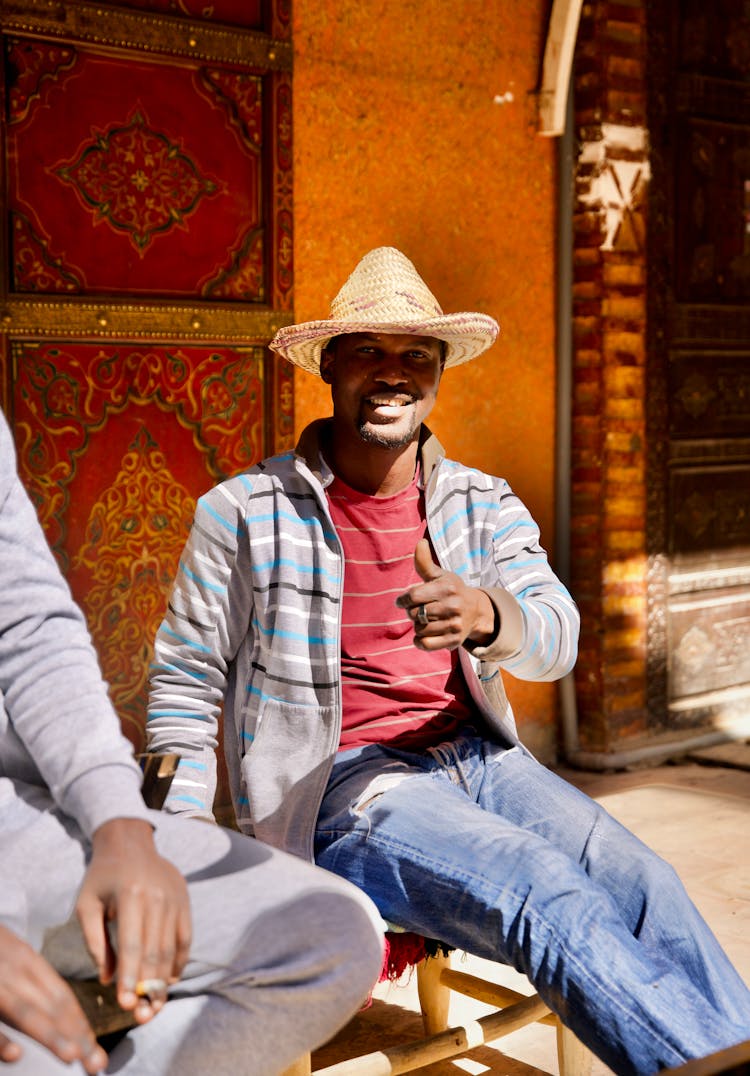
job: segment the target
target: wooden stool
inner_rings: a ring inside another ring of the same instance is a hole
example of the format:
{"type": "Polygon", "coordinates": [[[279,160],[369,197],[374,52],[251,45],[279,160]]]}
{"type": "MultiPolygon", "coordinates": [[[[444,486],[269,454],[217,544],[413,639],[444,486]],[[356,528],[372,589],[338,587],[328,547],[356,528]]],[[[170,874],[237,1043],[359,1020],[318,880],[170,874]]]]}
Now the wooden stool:
{"type": "Polygon", "coordinates": [[[750,1040],[740,1043],[704,1058],[693,1060],[675,1068],[665,1069],[662,1076],[750,1076],[750,1040]]]}
{"type": "MultiPolygon", "coordinates": [[[[557,1045],[560,1076],[589,1076],[593,1057],[568,1028],[564,1028],[537,994],[529,996],[450,967],[450,957],[441,953],[417,964],[417,986],[426,1038],[345,1060],[315,1071],[314,1076],[390,1076],[410,1072],[441,1060],[456,1058],[484,1043],[493,1041],[534,1022],[554,1025],[557,1029],[557,1045]],[[449,1027],[448,1015],[451,990],[485,1003],[498,1006],[497,1010],[467,1024],[449,1027]]],[[[311,1058],[307,1056],[285,1071],[284,1076],[311,1076],[311,1058]]]]}

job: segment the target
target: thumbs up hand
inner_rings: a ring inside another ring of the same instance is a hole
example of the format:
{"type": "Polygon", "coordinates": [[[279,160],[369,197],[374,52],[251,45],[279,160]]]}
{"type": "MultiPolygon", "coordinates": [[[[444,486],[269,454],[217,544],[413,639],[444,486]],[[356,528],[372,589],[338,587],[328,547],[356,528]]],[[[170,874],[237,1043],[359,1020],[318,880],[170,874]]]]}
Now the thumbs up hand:
{"type": "Polygon", "coordinates": [[[397,606],[405,609],[415,625],[414,645],[421,650],[455,649],[468,640],[478,645],[487,645],[496,635],[495,608],[484,590],[467,586],[455,573],[447,571],[434,562],[429,543],[426,539],[420,539],[416,545],[414,558],[415,568],[422,582],[414,585],[396,599],[397,606]]]}
{"type": "Polygon", "coordinates": [[[422,538],[417,542],[414,559],[416,569],[419,575],[424,582],[429,582],[434,579],[437,579],[446,574],[451,574],[445,572],[439,565],[434,562],[428,539],[422,538]]]}

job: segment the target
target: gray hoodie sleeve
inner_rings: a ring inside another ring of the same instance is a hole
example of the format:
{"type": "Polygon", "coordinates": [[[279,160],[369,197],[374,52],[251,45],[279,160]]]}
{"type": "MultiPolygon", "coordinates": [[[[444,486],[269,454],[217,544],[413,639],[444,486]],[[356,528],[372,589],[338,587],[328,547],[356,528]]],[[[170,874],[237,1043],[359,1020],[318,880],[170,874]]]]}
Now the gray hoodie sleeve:
{"type": "Polygon", "coordinates": [[[46,787],[59,807],[76,821],[88,838],[103,823],[116,817],[149,818],[140,794],[141,774],[108,695],[82,613],[78,609],[48,547],[34,509],[18,478],[11,435],[4,417],[0,413],[0,775],[46,787]]]}

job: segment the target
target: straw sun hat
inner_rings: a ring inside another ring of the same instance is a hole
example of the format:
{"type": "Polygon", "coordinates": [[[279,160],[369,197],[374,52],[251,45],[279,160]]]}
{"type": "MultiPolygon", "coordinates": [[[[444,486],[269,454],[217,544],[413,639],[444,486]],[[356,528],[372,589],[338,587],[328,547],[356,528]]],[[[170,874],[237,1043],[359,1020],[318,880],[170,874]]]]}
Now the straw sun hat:
{"type": "Polygon", "coordinates": [[[332,302],[330,319],[282,327],[269,346],[292,363],[319,376],[321,351],[332,337],[342,334],[370,332],[428,336],[447,342],[445,368],[471,360],[491,346],[500,330],[497,321],[481,313],[463,313],[445,314],[409,259],[394,247],[379,247],[364,256],[332,302]]]}

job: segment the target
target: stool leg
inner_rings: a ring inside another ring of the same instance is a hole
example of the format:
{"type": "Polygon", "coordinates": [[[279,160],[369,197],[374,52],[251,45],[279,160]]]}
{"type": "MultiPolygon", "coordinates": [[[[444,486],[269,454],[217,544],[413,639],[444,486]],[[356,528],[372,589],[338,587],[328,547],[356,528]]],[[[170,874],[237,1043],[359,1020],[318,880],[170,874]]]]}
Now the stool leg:
{"type": "Polygon", "coordinates": [[[559,1070],[560,1076],[590,1076],[593,1060],[593,1056],[589,1050],[573,1033],[558,1020],[556,1024],[558,1059],[559,1070]]]}
{"type": "Polygon", "coordinates": [[[285,1070],[282,1076],[310,1076],[311,1072],[311,1056],[307,1054],[285,1070]]]}
{"type": "Polygon", "coordinates": [[[435,957],[429,957],[420,962],[417,968],[417,986],[425,1033],[430,1036],[448,1029],[450,989],[441,982],[441,972],[450,966],[450,957],[439,952],[435,957]]]}

